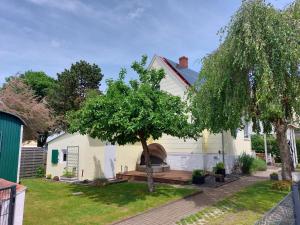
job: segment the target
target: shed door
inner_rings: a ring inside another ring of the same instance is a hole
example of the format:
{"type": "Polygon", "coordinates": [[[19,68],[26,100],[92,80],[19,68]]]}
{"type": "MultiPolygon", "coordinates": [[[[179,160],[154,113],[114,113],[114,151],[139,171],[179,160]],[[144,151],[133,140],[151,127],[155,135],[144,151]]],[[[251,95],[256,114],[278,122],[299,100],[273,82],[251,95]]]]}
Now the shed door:
{"type": "Polygon", "coordinates": [[[115,170],[116,152],[116,146],[114,145],[109,144],[105,146],[104,155],[105,159],[104,166],[104,173],[105,177],[109,179],[111,178],[115,178],[115,170]]]}

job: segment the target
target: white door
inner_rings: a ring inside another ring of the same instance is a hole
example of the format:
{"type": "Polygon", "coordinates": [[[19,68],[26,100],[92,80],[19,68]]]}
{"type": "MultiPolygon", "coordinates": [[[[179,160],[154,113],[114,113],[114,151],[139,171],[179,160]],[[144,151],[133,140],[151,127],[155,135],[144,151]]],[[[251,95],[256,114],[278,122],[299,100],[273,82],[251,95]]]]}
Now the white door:
{"type": "Polygon", "coordinates": [[[104,173],[105,177],[109,179],[111,178],[115,178],[115,170],[116,152],[116,146],[114,145],[109,144],[105,146],[105,150],[104,155],[105,159],[104,166],[104,173]]]}

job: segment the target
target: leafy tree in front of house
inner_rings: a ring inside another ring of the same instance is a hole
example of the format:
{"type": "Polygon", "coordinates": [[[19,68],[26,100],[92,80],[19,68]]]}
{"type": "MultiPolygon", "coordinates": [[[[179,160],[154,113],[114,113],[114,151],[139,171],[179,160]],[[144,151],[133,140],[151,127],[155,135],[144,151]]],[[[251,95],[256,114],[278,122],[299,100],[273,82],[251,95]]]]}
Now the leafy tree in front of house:
{"type": "Polygon", "coordinates": [[[50,91],[48,96],[48,100],[50,105],[54,110],[60,129],[66,129],[66,123],[65,116],[68,111],[73,110],[78,110],[90,91],[92,91],[100,93],[99,86],[100,88],[100,83],[103,77],[101,70],[98,65],[94,64],[90,64],[87,62],[82,60],[71,65],[70,69],[66,69],[61,73],[56,74],[58,75],[56,84],[50,91]]]}
{"type": "Polygon", "coordinates": [[[230,23],[223,31],[224,38],[219,48],[204,59],[199,80],[206,82],[198,82],[191,93],[192,109],[196,125],[202,129],[206,128],[215,133],[225,130],[230,130],[234,134],[237,128],[241,127],[245,121],[252,120],[254,130],[259,131],[259,123],[262,122],[264,126],[264,132],[269,132],[270,128],[274,128],[282,162],[282,178],[291,180],[292,162],[286,135],[288,124],[293,122],[300,114],[300,78],[299,74],[300,56],[300,18],[299,14],[300,4],[299,0],[290,5],[284,10],[279,10],[262,0],[243,1],[241,7],[232,18],[230,23]]]}
{"type": "Polygon", "coordinates": [[[131,67],[140,77],[136,80],[131,80],[128,85],[124,80],[126,74],[126,70],[121,70],[118,80],[109,80],[107,83],[108,88],[105,94],[88,98],[80,110],[74,112],[69,115],[70,131],[75,132],[79,131],[82,134],[87,134],[94,138],[98,138],[103,141],[108,141],[114,144],[116,143],[122,145],[139,142],[141,143],[145,157],[146,168],[148,180],[148,188],[150,192],[154,191],[154,185],[153,181],[149,150],[147,144],[147,140],[151,137],[155,140],[159,139],[163,134],[167,134],[181,138],[194,137],[195,130],[188,121],[188,117],[185,110],[186,106],[178,96],[174,96],[164,91],[160,90],[160,82],[166,75],[162,69],[158,70],[152,69],[149,70],[145,68],[147,57],[143,56],[141,62],[134,62],[131,67]]]}

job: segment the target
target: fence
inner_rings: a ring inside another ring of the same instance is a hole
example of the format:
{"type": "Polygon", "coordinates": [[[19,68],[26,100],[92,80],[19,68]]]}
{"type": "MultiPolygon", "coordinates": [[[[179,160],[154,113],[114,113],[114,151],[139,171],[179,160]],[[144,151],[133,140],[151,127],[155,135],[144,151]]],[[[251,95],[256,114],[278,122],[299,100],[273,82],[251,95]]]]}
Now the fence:
{"type": "Polygon", "coordinates": [[[47,153],[46,149],[37,147],[23,147],[21,153],[20,175],[21,178],[28,177],[32,177],[36,175],[36,172],[39,167],[41,167],[45,168],[46,163],[47,153]]]}
{"type": "Polygon", "coordinates": [[[0,225],[13,225],[15,207],[16,191],[16,186],[12,186],[10,187],[0,188],[0,225]]]}

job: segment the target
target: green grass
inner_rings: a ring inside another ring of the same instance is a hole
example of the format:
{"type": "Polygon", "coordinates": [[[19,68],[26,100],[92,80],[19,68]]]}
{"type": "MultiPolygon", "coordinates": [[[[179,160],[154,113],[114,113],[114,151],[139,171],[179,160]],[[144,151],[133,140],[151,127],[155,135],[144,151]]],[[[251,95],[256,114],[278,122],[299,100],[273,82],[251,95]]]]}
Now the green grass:
{"type": "Polygon", "coordinates": [[[191,224],[197,221],[202,221],[203,224],[216,225],[220,224],[225,225],[234,225],[238,224],[247,225],[253,224],[282,199],[287,195],[288,191],[278,191],[271,189],[272,181],[266,181],[264,182],[260,182],[256,184],[246,188],[239,192],[223,200],[218,202],[214,205],[212,207],[208,207],[195,214],[183,219],[176,224],[183,224],[181,225],[191,224]]]}
{"type": "Polygon", "coordinates": [[[86,225],[91,224],[108,224],[114,221],[134,215],[144,211],[148,209],[162,205],[170,201],[178,199],[196,191],[192,189],[177,188],[167,185],[157,185],[157,189],[155,193],[148,193],[146,184],[140,183],[123,183],[111,185],[103,187],[97,187],[67,184],[39,179],[25,179],[21,182],[27,187],[24,220],[24,225],[57,225],[71,224],[77,225],[82,224],[86,225]],[[75,196],[71,194],[75,192],[83,192],[83,194],[75,196]]]}

